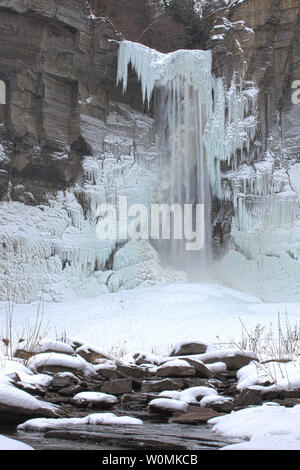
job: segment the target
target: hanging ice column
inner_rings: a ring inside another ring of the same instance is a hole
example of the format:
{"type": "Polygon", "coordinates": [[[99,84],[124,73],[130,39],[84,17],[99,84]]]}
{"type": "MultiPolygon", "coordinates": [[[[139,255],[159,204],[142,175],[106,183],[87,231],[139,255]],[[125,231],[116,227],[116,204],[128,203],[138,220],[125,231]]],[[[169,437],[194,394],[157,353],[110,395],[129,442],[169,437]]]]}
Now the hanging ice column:
{"type": "MultiPolygon", "coordinates": [[[[149,106],[154,89],[156,91],[155,108],[160,131],[160,141],[164,166],[167,170],[168,176],[162,183],[168,188],[164,195],[167,203],[194,204],[205,204],[206,234],[205,248],[200,256],[208,258],[210,250],[210,205],[211,195],[222,198],[221,181],[221,161],[236,164],[237,156],[248,150],[251,139],[254,137],[256,124],[254,115],[256,94],[252,91],[244,91],[233,76],[231,88],[226,92],[222,78],[215,79],[212,73],[212,55],[210,51],[192,50],[179,50],[169,54],[163,54],[137,43],[125,41],[120,43],[118,62],[118,82],[123,81],[124,92],[126,91],[128,79],[128,66],[131,64],[141,82],[143,99],[149,106]],[[250,110],[254,116],[246,118],[250,110]]],[[[171,247],[182,268],[182,257],[186,259],[183,246],[174,242],[171,247]]]]}

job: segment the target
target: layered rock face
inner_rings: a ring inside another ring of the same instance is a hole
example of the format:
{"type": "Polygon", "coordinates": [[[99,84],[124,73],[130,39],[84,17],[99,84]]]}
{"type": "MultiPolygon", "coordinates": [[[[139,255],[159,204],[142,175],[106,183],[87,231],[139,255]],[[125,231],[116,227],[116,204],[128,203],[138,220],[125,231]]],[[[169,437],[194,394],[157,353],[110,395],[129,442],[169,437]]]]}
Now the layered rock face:
{"type": "Polygon", "coordinates": [[[79,173],[81,156],[89,153],[88,145],[81,137],[80,117],[81,113],[104,118],[108,113],[109,93],[101,84],[106,80],[110,81],[114,79],[111,70],[114,64],[117,50],[117,44],[108,40],[118,38],[111,25],[103,20],[101,25],[89,20],[85,1],[16,1],[0,1],[1,20],[1,55],[0,76],[6,85],[5,125],[2,131],[3,144],[7,149],[7,157],[1,172],[1,192],[3,197],[7,191],[10,184],[12,198],[35,204],[44,200],[46,193],[65,188],[75,183],[79,173]],[[93,95],[93,103],[87,104],[86,99],[93,95]]]}

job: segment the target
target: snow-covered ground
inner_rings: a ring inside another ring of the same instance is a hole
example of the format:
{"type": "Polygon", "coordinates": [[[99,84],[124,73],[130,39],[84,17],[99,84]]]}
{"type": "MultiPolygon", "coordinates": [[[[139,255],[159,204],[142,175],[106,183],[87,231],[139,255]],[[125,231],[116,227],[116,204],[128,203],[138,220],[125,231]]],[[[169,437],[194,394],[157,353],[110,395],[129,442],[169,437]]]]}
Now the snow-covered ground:
{"type": "MultiPolygon", "coordinates": [[[[103,351],[110,351],[112,347],[132,352],[138,350],[149,352],[154,348],[160,353],[169,353],[169,348],[177,342],[194,340],[215,343],[219,343],[218,336],[223,343],[240,340],[241,336],[241,325],[239,317],[250,331],[258,324],[269,326],[271,322],[276,326],[278,311],[284,315],[287,310],[291,326],[299,321],[300,303],[280,304],[264,303],[257,298],[244,293],[215,284],[199,284],[177,283],[173,284],[161,284],[108,294],[103,294],[96,298],[80,299],[58,303],[44,303],[44,325],[49,324],[48,337],[61,336],[64,332],[69,337],[78,338],[97,347],[103,351]]],[[[32,323],[39,304],[37,303],[23,305],[19,304],[14,307],[13,329],[20,332],[27,321],[32,323]]],[[[3,313],[0,317],[0,332],[5,326],[5,316],[3,313]]],[[[2,301],[0,308],[4,313],[6,304],[2,301]]]]}
{"type": "Polygon", "coordinates": [[[208,422],[214,425],[214,431],[228,436],[241,438],[249,441],[240,444],[236,444],[223,448],[226,450],[300,450],[300,429],[299,425],[300,413],[300,405],[290,408],[286,408],[274,403],[264,404],[264,405],[241,410],[222,417],[212,419],[208,422]]]}
{"type": "Polygon", "coordinates": [[[33,448],[28,445],[17,440],[6,437],[7,436],[0,435],[0,450],[22,450],[20,451],[27,450],[34,450],[33,448]]]}

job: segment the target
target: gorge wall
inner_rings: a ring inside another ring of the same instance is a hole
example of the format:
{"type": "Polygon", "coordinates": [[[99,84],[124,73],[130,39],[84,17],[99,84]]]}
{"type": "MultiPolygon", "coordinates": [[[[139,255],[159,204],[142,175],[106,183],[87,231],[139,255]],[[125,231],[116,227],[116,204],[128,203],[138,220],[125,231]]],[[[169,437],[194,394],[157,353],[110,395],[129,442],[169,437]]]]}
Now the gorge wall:
{"type": "Polygon", "coordinates": [[[211,207],[215,257],[226,255],[215,274],[235,287],[243,288],[270,300],[281,299],[287,282],[290,286],[289,297],[299,298],[300,272],[299,206],[300,192],[300,133],[298,128],[300,106],[292,104],[292,82],[300,79],[300,2],[295,0],[256,0],[203,2],[202,19],[191,10],[189,1],[181,2],[181,9],[158,10],[148,1],[91,1],[89,6],[84,0],[0,0],[0,79],[5,83],[6,95],[0,132],[0,183],[1,211],[0,296],[3,300],[12,294],[18,302],[37,300],[42,292],[46,299],[60,300],[73,295],[93,295],[97,292],[135,286],[144,281],[154,282],[167,274],[159,266],[149,245],[101,243],[92,230],[97,205],[102,202],[115,202],[118,194],[129,194],[132,200],[148,204],[156,198],[155,187],[157,150],[154,120],[142,102],[139,82],[134,73],[130,73],[127,93],[123,96],[121,87],[116,87],[118,41],[125,37],[165,52],[183,48],[212,49],[214,75],[224,77],[229,87],[234,72],[243,83],[252,82],[259,90],[259,101],[257,134],[249,150],[241,154],[236,169],[224,164],[222,178],[225,197],[221,200],[215,198],[211,207]],[[275,220],[266,221],[267,230],[261,230],[261,221],[273,211],[275,220]],[[278,274],[272,286],[266,280],[275,269],[278,274]]]}

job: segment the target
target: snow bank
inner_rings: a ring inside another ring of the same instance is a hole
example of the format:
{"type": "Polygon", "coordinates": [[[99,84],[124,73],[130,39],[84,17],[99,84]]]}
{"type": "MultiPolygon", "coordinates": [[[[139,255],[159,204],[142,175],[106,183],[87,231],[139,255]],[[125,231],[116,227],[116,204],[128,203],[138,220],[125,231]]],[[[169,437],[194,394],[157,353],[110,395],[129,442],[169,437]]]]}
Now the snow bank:
{"type": "Polygon", "coordinates": [[[26,444],[17,440],[10,438],[6,436],[0,435],[0,450],[10,450],[8,451],[14,450],[12,451],[19,450],[34,450],[33,448],[26,444]]]}
{"type": "MultiPolygon", "coordinates": [[[[53,303],[44,303],[44,320],[52,327],[51,334],[55,335],[55,330],[64,331],[71,337],[81,336],[83,342],[91,343],[102,351],[107,352],[118,345],[127,352],[141,350],[150,353],[155,347],[158,355],[167,355],[173,344],[188,338],[191,342],[204,338],[208,342],[214,344],[235,342],[241,338],[241,327],[239,317],[250,331],[258,324],[267,328],[271,323],[277,321],[278,312],[283,313],[287,310],[291,326],[299,320],[300,304],[264,304],[257,298],[216,284],[186,283],[162,284],[149,287],[143,287],[130,291],[124,291],[89,299],[78,299],[57,304],[53,303]]],[[[35,315],[36,304],[29,305],[15,305],[14,325],[17,330],[22,331],[23,325],[35,315]]],[[[0,319],[0,328],[6,329],[3,315],[0,319]]],[[[0,303],[0,308],[5,309],[5,303],[0,303]]]]}
{"type": "Polygon", "coordinates": [[[211,419],[208,423],[213,425],[213,431],[227,436],[250,440],[250,442],[227,447],[227,449],[262,449],[266,450],[270,449],[277,450],[300,450],[300,430],[299,426],[300,414],[300,404],[292,408],[286,408],[273,403],[232,412],[231,414],[221,417],[211,419]]]}
{"type": "Polygon", "coordinates": [[[255,388],[266,392],[286,390],[300,390],[300,359],[285,363],[283,363],[272,361],[259,365],[252,363],[238,371],[237,376],[238,380],[237,389],[241,391],[247,388],[255,386],[255,388]],[[268,386],[263,386],[263,384],[270,382],[272,384],[268,386]]]}

